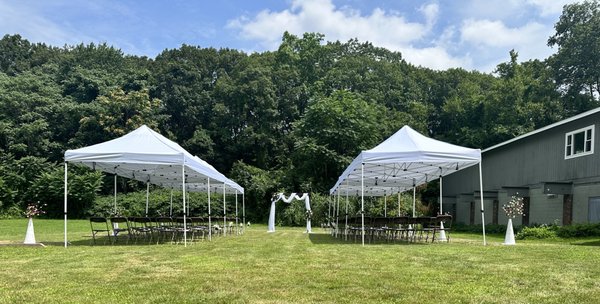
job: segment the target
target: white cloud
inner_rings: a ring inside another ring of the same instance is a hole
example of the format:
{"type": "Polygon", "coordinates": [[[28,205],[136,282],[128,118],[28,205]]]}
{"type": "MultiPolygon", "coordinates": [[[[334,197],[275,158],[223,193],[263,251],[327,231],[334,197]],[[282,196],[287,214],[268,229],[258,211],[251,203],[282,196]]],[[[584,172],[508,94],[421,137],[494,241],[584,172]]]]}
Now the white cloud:
{"type": "Polygon", "coordinates": [[[472,61],[468,55],[468,54],[462,57],[455,57],[449,54],[446,49],[439,46],[434,47],[420,48],[409,47],[400,49],[404,58],[410,63],[438,70],[445,70],[445,69],[461,67],[467,69],[472,68],[472,61]]]}
{"type": "Polygon", "coordinates": [[[419,11],[421,11],[425,17],[427,22],[428,27],[431,28],[437,21],[437,20],[439,13],[439,8],[438,4],[432,3],[428,4],[427,4],[420,7],[419,11]]]}
{"type": "Polygon", "coordinates": [[[576,0],[527,0],[528,4],[536,6],[540,11],[542,16],[554,15],[556,14],[558,15],[562,13],[562,9],[564,5],[572,3],[577,2],[576,0]]]}
{"type": "Polygon", "coordinates": [[[463,5],[458,5],[460,14],[464,18],[482,19],[501,20],[506,20],[519,18],[528,13],[525,2],[521,0],[470,0],[463,5]]]}
{"type": "Polygon", "coordinates": [[[74,44],[81,41],[77,38],[74,32],[67,30],[30,9],[25,5],[19,5],[17,2],[9,4],[0,0],[0,27],[5,34],[20,34],[24,37],[32,41],[39,42],[44,42],[53,45],[74,44]]]}
{"type": "Polygon", "coordinates": [[[379,8],[374,8],[370,14],[362,14],[358,11],[346,7],[338,8],[329,0],[294,0],[289,9],[278,11],[263,10],[253,17],[243,16],[228,22],[228,28],[239,30],[239,35],[242,39],[257,41],[261,47],[271,50],[278,48],[283,31],[287,31],[300,36],[305,32],[318,32],[324,34],[326,39],[330,41],[338,40],[345,41],[354,38],[396,51],[401,51],[404,57],[412,63],[437,69],[460,66],[465,63],[464,58],[454,58],[442,48],[434,46],[420,48],[413,46],[421,42],[429,35],[439,16],[439,5],[432,3],[423,5],[418,9],[425,19],[424,23],[408,21],[405,17],[396,12],[387,12],[379,8]],[[434,55],[436,58],[427,58],[434,55]]]}
{"type": "Polygon", "coordinates": [[[524,45],[532,43],[538,37],[547,33],[546,27],[540,23],[532,22],[517,28],[509,28],[502,21],[480,20],[465,20],[461,29],[461,40],[480,46],[500,47],[524,45]]]}
{"type": "MultiPolygon", "coordinates": [[[[471,45],[480,51],[489,53],[496,57],[503,58],[507,56],[509,50],[513,49],[518,52],[520,61],[536,58],[542,59],[547,57],[552,53],[552,49],[547,46],[546,41],[552,32],[552,28],[536,22],[530,22],[520,27],[507,27],[502,21],[478,20],[465,20],[461,28],[461,41],[471,45]]],[[[501,62],[497,60],[496,64],[501,62]]]]}

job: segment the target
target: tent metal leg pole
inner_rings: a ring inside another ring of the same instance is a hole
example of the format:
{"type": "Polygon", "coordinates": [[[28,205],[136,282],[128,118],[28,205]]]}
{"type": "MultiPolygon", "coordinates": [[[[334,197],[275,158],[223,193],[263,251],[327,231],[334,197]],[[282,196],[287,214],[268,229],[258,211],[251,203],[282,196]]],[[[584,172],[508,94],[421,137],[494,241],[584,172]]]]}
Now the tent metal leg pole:
{"type": "Polygon", "coordinates": [[[398,196],[398,216],[401,216],[401,194],[399,189],[398,196]]]}
{"type": "Polygon", "coordinates": [[[347,186],[346,189],[346,200],[345,217],[345,240],[349,239],[348,238],[348,207],[349,203],[348,188],[348,178],[346,181],[347,186]]]}
{"type": "Polygon", "coordinates": [[[362,246],[364,246],[365,238],[365,234],[364,215],[364,163],[362,163],[361,166],[361,219],[362,229],[361,227],[362,233],[362,246]]]}
{"type": "Polygon", "coordinates": [[[209,241],[213,240],[212,239],[212,233],[211,214],[211,197],[210,182],[210,178],[208,178],[207,181],[207,186],[208,204],[208,231],[209,241]]]}
{"type": "Polygon", "coordinates": [[[416,217],[416,187],[413,183],[413,211],[412,216],[415,217],[416,217]]]}
{"type": "Polygon", "coordinates": [[[64,164],[64,216],[64,247],[66,248],[68,243],[67,238],[67,210],[68,182],[68,166],[66,161],[64,164]]]}
{"type": "Polygon", "coordinates": [[[148,217],[149,201],[149,182],[147,182],[146,200],[146,203],[145,216],[148,217]]]}
{"type": "Polygon", "coordinates": [[[443,180],[442,182],[442,176],[440,176],[439,183],[439,214],[443,214],[443,204],[442,189],[443,185],[442,187],[443,180]]]}
{"type": "Polygon", "coordinates": [[[236,189],[235,200],[235,216],[236,234],[240,235],[239,234],[239,227],[238,210],[238,192],[236,189]]]}
{"type": "Polygon", "coordinates": [[[331,228],[331,194],[328,200],[328,228],[331,228]]]}
{"type": "Polygon", "coordinates": [[[186,210],[186,188],[185,183],[186,185],[185,176],[185,160],[183,165],[182,163],[182,182],[183,202],[183,219],[184,223],[183,227],[184,241],[184,247],[188,246],[187,245],[187,231],[186,210]]]}
{"type": "Polygon", "coordinates": [[[483,199],[484,199],[482,176],[482,165],[480,160],[479,167],[479,172],[480,192],[481,214],[482,222],[483,244],[484,246],[488,243],[486,243],[485,222],[484,205],[483,199]]]}
{"type": "MultiPolygon", "coordinates": [[[[114,216],[116,216],[118,215],[117,206],[117,179],[116,168],[118,167],[115,167],[114,184],[114,216]]],[[[114,233],[114,228],[118,228],[119,223],[112,223],[113,229],[113,235],[114,233]]]]}
{"type": "Polygon", "coordinates": [[[225,187],[225,183],[223,183],[223,222],[224,220],[223,229],[223,235],[226,236],[227,232],[226,215],[226,200],[225,187]]]}
{"type": "MultiPolygon", "coordinates": [[[[440,175],[439,182],[439,186],[440,190],[439,197],[440,204],[439,209],[439,214],[442,215],[443,213],[443,182],[442,175],[440,175]]],[[[443,221],[439,223],[440,230],[438,240],[441,241],[447,241],[446,235],[443,221]]],[[[432,241],[434,240],[433,238],[432,241]]]]}
{"type": "Polygon", "coordinates": [[[340,194],[338,190],[337,193],[337,200],[336,217],[336,224],[335,235],[336,239],[338,237],[339,229],[339,206],[340,194]]]}
{"type": "Polygon", "coordinates": [[[114,182],[114,214],[116,217],[117,213],[117,178],[116,171],[115,169],[114,182]]]}
{"type": "Polygon", "coordinates": [[[243,221],[243,228],[244,226],[243,232],[245,232],[246,223],[245,214],[245,193],[242,193],[242,205],[243,221]]]}
{"type": "Polygon", "coordinates": [[[171,189],[170,196],[170,205],[169,216],[172,217],[172,213],[173,201],[173,189],[171,189]]]}
{"type": "Polygon", "coordinates": [[[387,197],[385,191],[384,192],[384,217],[387,218],[387,197]]]}

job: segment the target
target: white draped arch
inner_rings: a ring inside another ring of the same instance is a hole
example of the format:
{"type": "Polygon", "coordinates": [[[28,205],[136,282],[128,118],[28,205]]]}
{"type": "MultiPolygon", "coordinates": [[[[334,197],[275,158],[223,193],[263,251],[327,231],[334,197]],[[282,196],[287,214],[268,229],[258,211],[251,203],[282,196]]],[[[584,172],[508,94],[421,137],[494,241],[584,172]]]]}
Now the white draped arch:
{"type": "MultiPolygon", "coordinates": [[[[285,197],[284,193],[279,193],[274,196],[273,197],[271,205],[269,218],[268,223],[268,232],[275,232],[275,203],[281,200],[287,203],[291,203],[294,199],[299,200],[304,200],[305,204],[306,212],[308,213],[312,213],[310,205],[310,199],[308,193],[303,193],[301,197],[297,193],[292,193],[289,197],[285,197]]],[[[311,224],[311,220],[310,216],[307,216],[306,221],[306,233],[312,233],[311,224]]]]}

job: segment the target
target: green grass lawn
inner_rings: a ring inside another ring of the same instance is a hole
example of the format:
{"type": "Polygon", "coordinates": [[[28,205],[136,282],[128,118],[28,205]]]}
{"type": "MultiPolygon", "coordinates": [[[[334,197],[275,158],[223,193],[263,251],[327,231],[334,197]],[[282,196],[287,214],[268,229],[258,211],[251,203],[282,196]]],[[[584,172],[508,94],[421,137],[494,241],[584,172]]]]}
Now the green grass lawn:
{"type": "MultiPolygon", "coordinates": [[[[539,241],[518,241],[517,246],[501,246],[502,236],[489,236],[489,246],[481,246],[481,236],[453,233],[451,244],[373,244],[365,246],[332,238],[324,230],[316,229],[313,235],[304,234],[302,228],[278,228],[276,233],[266,234],[266,226],[254,225],[243,236],[221,237],[187,246],[166,244],[160,245],[145,245],[89,246],[89,221],[70,221],[69,228],[71,248],[61,247],[63,221],[35,219],[36,240],[52,245],[46,247],[0,246],[0,303],[302,303],[598,303],[600,298],[600,243],[598,239],[543,242],[539,241]]],[[[23,220],[0,220],[0,242],[24,240],[27,221],[23,220]]]]}

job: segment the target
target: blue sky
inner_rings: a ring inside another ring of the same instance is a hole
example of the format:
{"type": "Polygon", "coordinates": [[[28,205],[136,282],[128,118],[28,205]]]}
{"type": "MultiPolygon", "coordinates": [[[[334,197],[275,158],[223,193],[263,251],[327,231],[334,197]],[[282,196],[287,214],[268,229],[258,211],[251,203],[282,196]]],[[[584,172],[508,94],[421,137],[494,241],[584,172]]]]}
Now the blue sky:
{"type": "Polygon", "coordinates": [[[454,67],[491,72],[497,64],[509,60],[509,50],[516,49],[520,61],[536,58],[543,59],[557,51],[546,46],[547,38],[554,33],[553,27],[560,15],[564,4],[575,2],[571,0],[472,0],[434,1],[400,0],[290,0],[150,1],[107,0],[103,1],[27,0],[0,0],[0,34],[20,34],[28,40],[58,46],[95,42],[105,42],[121,49],[124,53],[154,57],[165,49],[177,48],[183,44],[220,48],[233,48],[249,52],[276,50],[285,29],[300,36],[303,32],[321,32],[328,41],[355,39],[370,41],[375,45],[402,52],[404,58],[411,63],[435,69],[445,69],[454,67]]]}

